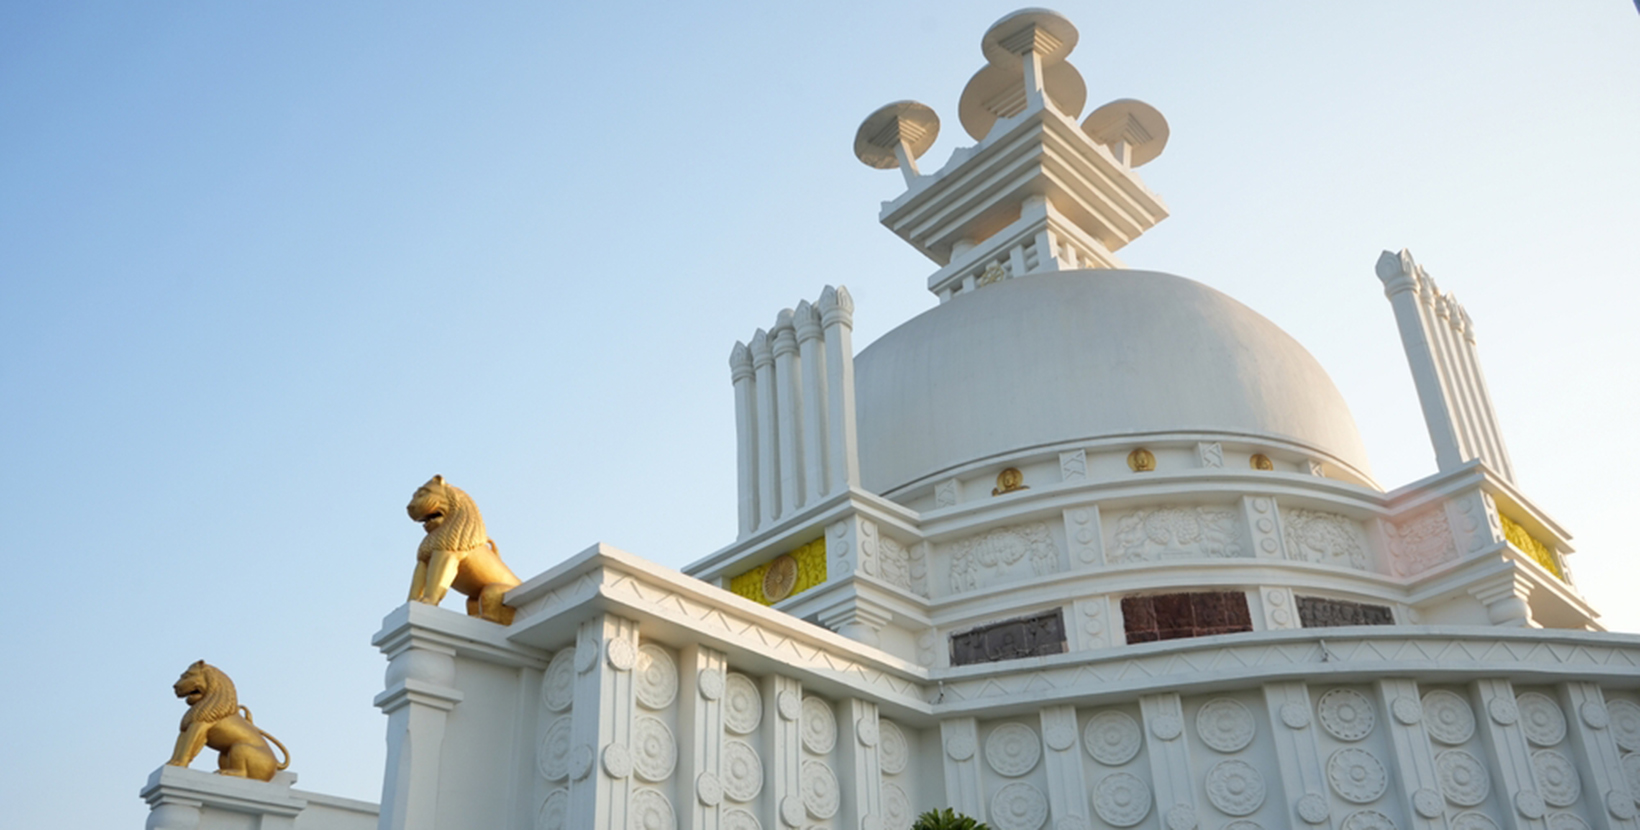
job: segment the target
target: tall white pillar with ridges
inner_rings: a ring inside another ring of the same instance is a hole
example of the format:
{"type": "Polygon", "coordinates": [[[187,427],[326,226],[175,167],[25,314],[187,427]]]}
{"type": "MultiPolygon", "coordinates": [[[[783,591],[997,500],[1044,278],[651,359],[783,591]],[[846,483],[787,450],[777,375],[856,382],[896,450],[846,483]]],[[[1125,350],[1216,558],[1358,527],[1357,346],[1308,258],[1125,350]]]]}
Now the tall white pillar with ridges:
{"type": "Polygon", "coordinates": [[[827,491],[825,472],[825,451],[827,398],[824,347],[819,313],[806,300],[799,303],[794,313],[794,322],[799,348],[803,433],[802,451],[804,504],[817,502],[827,491]]]}
{"type": "Polygon", "coordinates": [[[737,341],[731,352],[730,363],[735,402],[737,450],[738,516],[739,535],[744,536],[754,531],[758,525],[757,472],[757,416],[755,374],[750,350],[745,344],[737,341]]]}
{"type": "Polygon", "coordinates": [[[1437,348],[1431,340],[1428,321],[1419,294],[1417,267],[1408,251],[1403,250],[1400,255],[1384,250],[1377,263],[1376,272],[1385,287],[1386,295],[1392,305],[1439,468],[1444,471],[1461,466],[1463,459],[1456,423],[1437,364],[1437,348]]]}
{"type": "Polygon", "coordinates": [[[759,527],[765,527],[773,523],[780,513],[778,487],[775,408],[775,384],[773,360],[766,332],[759,328],[754,334],[749,348],[751,353],[755,377],[757,420],[756,424],[757,440],[759,527]]]}
{"type": "Polygon", "coordinates": [[[859,485],[859,472],[854,393],[854,355],[852,347],[852,318],[854,303],[845,286],[827,287],[822,292],[818,306],[821,316],[824,335],[828,398],[827,439],[829,485],[828,492],[833,494],[859,485]]]}
{"type": "Polygon", "coordinates": [[[784,308],[777,316],[777,321],[771,332],[775,365],[780,482],[780,516],[794,513],[803,503],[800,446],[803,431],[800,419],[801,393],[797,356],[798,352],[792,310],[784,308]]]}

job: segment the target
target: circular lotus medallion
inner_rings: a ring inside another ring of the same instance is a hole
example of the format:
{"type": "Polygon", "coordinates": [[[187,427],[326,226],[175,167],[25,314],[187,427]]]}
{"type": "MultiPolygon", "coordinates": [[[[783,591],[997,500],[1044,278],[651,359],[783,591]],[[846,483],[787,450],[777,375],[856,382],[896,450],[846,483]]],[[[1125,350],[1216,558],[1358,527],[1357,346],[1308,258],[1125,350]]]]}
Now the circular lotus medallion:
{"type": "Polygon", "coordinates": [[[544,673],[542,689],[542,704],[551,711],[561,712],[569,708],[573,704],[575,648],[571,647],[561,650],[555,654],[544,673]]]}
{"type": "Polygon", "coordinates": [[[1383,795],[1387,788],[1388,782],[1387,772],[1382,764],[1372,753],[1360,748],[1349,747],[1335,751],[1327,763],[1328,782],[1342,798],[1357,804],[1371,803],[1383,795]]]}
{"type": "Polygon", "coordinates": [[[1205,785],[1208,798],[1217,809],[1230,816],[1247,816],[1258,810],[1265,800],[1265,787],[1261,774],[1252,765],[1240,760],[1225,760],[1213,766],[1206,775],[1205,785]]]}
{"type": "Polygon", "coordinates": [[[1353,742],[1365,738],[1374,728],[1375,716],[1372,704],[1365,696],[1353,690],[1340,688],[1331,690],[1322,695],[1317,704],[1318,718],[1323,728],[1339,740],[1353,742]]]}
{"type": "Polygon", "coordinates": [[[725,725],[731,732],[744,735],[754,733],[761,723],[762,713],[762,703],[757,687],[750,678],[738,673],[730,673],[725,680],[725,696],[723,710],[725,725]]]}
{"type": "Polygon", "coordinates": [[[1099,763],[1109,766],[1117,766],[1127,763],[1138,753],[1141,745],[1141,732],[1135,720],[1126,714],[1115,710],[1105,710],[1094,715],[1084,727],[1083,740],[1088,753],[1099,763]]]}
{"type": "Polygon", "coordinates": [[[676,825],[675,815],[671,804],[665,795],[653,789],[639,788],[631,798],[630,805],[630,830],[675,830],[676,825]]]}
{"type": "Polygon", "coordinates": [[[1254,739],[1255,723],[1252,715],[1243,704],[1228,698],[1219,698],[1208,702],[1200,709],[1196,720],[1197,731],[1202,741],[1214,750],[1224,753],[1234,753],[1244,748],[1254,739]]]}
{"type": "Polygon", "coordinates": [[[1480,805],[1488,795],[1490,786],[1489,778],[1486,768],[1474,755],[1462,750],[1446,750],[1435,755],[1437,777],[1440,782],[1442,791],[1448,801],[1459,806],[1472,807],[1480,805]]]}
{"type": "Polygon", "coordinates": [[[903,772],[908,764],[909,750],[903,731],[891,721],[879,720],[879,742],[878,749],[879,767],[884,774],[897,774],[903,772]]]}
{"type": "Polygon", "coordinates": [[[640,647],[637,658],[636,697],[641,706],[654,710],[666,709],[676,699],[679,680],[675,662],[666,649],[656,644],[646,644],[640,647]]]}
{"type": "Polygon", "coordinates": [[[1471,706],[1460,696],[1448,690],[1437,690],[1428,693],[1422,698],[1426,728],[1432,738],[1440,743],[1456,746],[1466,742],[1474,735],[1475,719],[1471,706]]]}
{"type": "Polygon", "coordinates": [[[1010,777],[1019,777],[1031,771],[1038,764],[1042,751],[1041,743],[1036,733],[1026,725],[1019,723],[1005,723],[992,730],[985,742],[985,756],[988,763],[997,773],[1010,777]]]}
{"type": "Polygon", "coordinates": [[[732,800],[744,803],[753,801],[761,791],[764,776],[761,761],[756,751],[747,742],[736,739],[726,739],[723,744],[722,763],[722,783],[725,794],[732,800]]]}
{"type": "Polygon", "coordinates": [[[837,734],[836,722],[831,706],[823,699],[811,695],[802,699],[800,732],[803,745],[810,752],[820,755],[829,754],[835,746],[837,734]]]}
{"type": "Polygon", "coordinates": [[[1029,783],[1016,781],[1002,786],[992,799],[990,818],[999,830],[1040,830],[1046,821],[1048,810],[1047,800],[1041,791],[1029,783]]]}
{"type": "Polygon", "coordinates": [[[1097,815],[1107,823],[1116,827],[1130,827],[1138,824],[1148,815],[1151,804],[1151,793],[1144,781],[1129,773],[1118,772],[1105,776],[1095,787],[1092,794],[1092,804],[1097,815]]]}

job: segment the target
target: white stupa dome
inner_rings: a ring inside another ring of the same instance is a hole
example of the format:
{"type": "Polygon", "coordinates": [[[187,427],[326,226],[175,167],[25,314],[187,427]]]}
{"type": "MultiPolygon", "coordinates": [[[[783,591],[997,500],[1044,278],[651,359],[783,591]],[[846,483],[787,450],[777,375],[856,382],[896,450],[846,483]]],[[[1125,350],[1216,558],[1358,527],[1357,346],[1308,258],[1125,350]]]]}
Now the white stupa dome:
{"type": "Polygon", "coordinates": [[[1202,434],[1253,443],[1265,440],[1315,453],[1350,476],[1370,481],[1369,464],[1352,415],[1334,384],[1313,356],[1275,324],[1229,296],[1194,281],[1159,272],[1103,269],[1032,274],[961,294],[894,329],[857,355],[856,365],[861,483],[872,492],[887,493],[972,463],[1071,442],[1160,434],[1202,434]]]}

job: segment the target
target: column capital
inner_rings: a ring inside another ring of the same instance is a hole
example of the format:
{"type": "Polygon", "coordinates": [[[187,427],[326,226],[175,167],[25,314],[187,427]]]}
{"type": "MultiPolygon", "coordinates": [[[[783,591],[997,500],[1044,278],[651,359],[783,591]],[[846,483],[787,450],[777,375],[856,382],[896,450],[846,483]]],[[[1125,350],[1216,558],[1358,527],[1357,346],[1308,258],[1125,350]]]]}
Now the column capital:
{"type": "Polygon", "coordinates": [[[822,330],[819,312],[808,301],[804,300],[799,302],[794,312],[794,322],[797,336],[800,341],[806,342],[819,339],[821,336],[822,330]]]}
{"type": "Polygon", "coordinates": [[[750,349],[743,342],[737,341],[732,348],[729,360],[732,380],[735,384],[745,380],[751,380],[755,375],[750,349]]]}
{"type": "Polygon", "coordinates": [[[749,348],[754,367],[759,369],[772,364],[772,356],[767,332],[760,328],[754,334],[751,339],[749,348]]]}
{"type": "Polygon", "coordinates": [[[828,285],[823,290],[818,303],[818,307],[822,316],[823,325],[828,328],[839,324],[847,328],[852,328],[852,317],[854,310],[854,303],[850,294],[844,286],[833,287],[828,285]]]}

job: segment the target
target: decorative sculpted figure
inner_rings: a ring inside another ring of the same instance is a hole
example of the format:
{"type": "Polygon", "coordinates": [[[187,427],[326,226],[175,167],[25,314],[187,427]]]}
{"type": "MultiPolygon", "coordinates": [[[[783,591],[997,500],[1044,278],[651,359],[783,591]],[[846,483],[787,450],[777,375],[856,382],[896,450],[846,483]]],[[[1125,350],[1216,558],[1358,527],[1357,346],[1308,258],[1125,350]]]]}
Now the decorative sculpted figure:
{"type": "Polygon", "coordinates": [[[1251,468],[1262,471],[1274,471],[1273,463],[1269,457],[1261,453],[1251,455],[1250,462],[1251,468]]]}
{"type": "Polygon", "coordinates": [[[1149,472],[1156,470],[1156,460],[1154,454],[1147,449],[1139,448],[1129,453],[1127,460],[1130,469],[1136,472],[1149,472]]]}
{"type": "Polygon", "coordinates": [[[276,738],[255,726],[248,708],[238,704],[236,690],[230,679],[218,669],[201,660],[192,664],[173,686],[176,696],[185,699],[189,707],[181,722],[179,739],[168,765],[187,767],[206,745],[218,751],[218,774],[270,781],[277,771],[287,769],[291,760],[287,749],[276,738]],[[269,743],[270,739],[279,749],[285,760],[277,762],[269,743]]]}
{"type": "Polygon", "coordinates": [[[1023,482],[1023,473],[1016,468],[1010,467],[999,472],[996,481],[996,486],[992,492],[993,496],[1029,489],[1023,482]]]}
{"type": "Polygon", "coordinates": [[[410,518],[423,524],[426,534],[419,547],[409,600],[438,605],[450,587],[467,596],[467,614],[505,625],[511,625],[516,609],[503,604],[504,593],[520,584],[520,580],[501,560],[496,544],[488,537],[481,515],[471,498],[463,491],[446,483],[441,475],[436,475],[416,491],[406,509],[410,518]]]}

